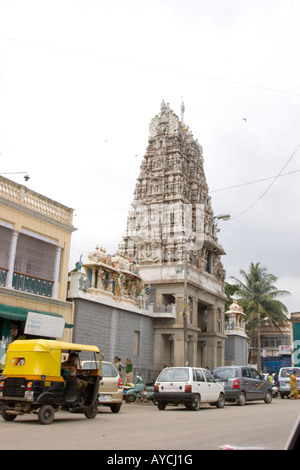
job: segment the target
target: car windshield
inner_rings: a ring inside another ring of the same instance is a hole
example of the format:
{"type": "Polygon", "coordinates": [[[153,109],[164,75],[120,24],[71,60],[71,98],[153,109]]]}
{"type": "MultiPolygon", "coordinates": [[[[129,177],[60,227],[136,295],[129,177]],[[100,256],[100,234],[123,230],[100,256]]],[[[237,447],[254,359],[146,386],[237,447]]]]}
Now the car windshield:
{"type": "Polygon", "coordinates": [[[237,377],[237,369],[235,368],[223,368],[221,369],[215,370],[213,373],[213,375],[215,379],[226,380],[237,377]]]}
{"type": "Polygon", "coordinates": [[[163,382],[167,382],[172,381],[176,382],[188,381],[189,379],[189,370],[184,368],[171,368],[169,369],[164,369],[161,373],[158,379],[158,381],[163,382]]]}
{"type": "Polygon", "coordinates": [[[285,368],[286,369],[282,369],[280,374],[281,378],[289,378],[293,372],[295,370],[297,376],[300,376],[300,369],[291,369],[285,368]]]}

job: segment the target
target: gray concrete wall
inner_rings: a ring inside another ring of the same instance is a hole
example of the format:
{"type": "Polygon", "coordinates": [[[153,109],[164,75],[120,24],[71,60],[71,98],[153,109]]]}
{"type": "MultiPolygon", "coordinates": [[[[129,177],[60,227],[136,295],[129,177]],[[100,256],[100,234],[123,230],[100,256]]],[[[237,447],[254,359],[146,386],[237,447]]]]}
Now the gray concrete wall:
{"type": "Polygon", "coordinates": [[[74,299],[75,306],[74,313],[74,328],[72,341],[77,343],[90,344],[98,346],[105,358],[102,359],[113,362],[114,356],[119,356],[123,362],[127,357],[131,358],[135,372],[142,374],[145,381],[150,380],[151,373],[154,363],[154,320],[150,317],[118,308],[92,301],[83,299],[74,299]],[[138,351],[136,351],[136,343],[137,337],[139,337],[138,351]]]}
{"type": "Polygon", "coordinates": [[[225,343],[225,365],[244,365],[248,363],[248,351],[247,342],[246,338],[236,335],[228,335],[228,338],[225,343]]]}

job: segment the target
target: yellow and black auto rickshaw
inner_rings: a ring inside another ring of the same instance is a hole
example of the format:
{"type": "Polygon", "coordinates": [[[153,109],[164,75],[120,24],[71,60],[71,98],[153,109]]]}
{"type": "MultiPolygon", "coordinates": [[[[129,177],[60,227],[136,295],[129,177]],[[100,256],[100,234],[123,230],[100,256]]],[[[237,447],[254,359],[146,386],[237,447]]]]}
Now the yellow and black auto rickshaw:
{"type": "Polygon", "coordinates": [[[0,382],[0,402],[3,420],[10,421],[15,419],[17,415],[22,415],[33,412],[38,415],[38,419],[41,424],[50,424],[54,419],[55,411],[62,409],[72,412],[83,412],[87,418],[94,418],[97,414],[98,393],[100,380],[100,374],[101,358],[99,349],[95,346],[69,343],[52,340],[36,339],[32,340],[17,340],[9,345],[6,354],[6,362],[0,382]],[[79,357],[80,352],[80,358],[91,362],[91,369],[82,371],[76,367],[80,364],[79,357]]]}

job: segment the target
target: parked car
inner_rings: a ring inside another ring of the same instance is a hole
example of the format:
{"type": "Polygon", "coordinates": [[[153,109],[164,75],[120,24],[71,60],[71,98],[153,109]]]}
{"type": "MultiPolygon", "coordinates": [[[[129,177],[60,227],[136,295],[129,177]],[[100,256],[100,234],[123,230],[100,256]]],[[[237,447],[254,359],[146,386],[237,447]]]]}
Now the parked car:
{"type": "MultiPolygon", "coordinates": [[[[118,371],[112,363],[104,361],[101,362],[100,379],[100,384],[98,398],[98,404],[101,405],[110,407],[113,413],[118,413],[120,409],[123,402],[123,383],[118,371]]],[[[88,361],[83,361],[81,365],[82,369],[89,369],[90,365],[89,365],[88,361]]]]}
{"type": "Polygon", "coordinates": [[[198,410],[201,403],[209,403],[219,408],[223,408],[225,403],[225,396],[223,386],[215,381],[211,374],[205,369],[194,367],[169,367],[163,369],[156,381],[154,387],[154,402],[157,406],[159,410],[164,410],[168,404],[178,405],[183,404],[187,409],[198,410]]]}
{"type": "Polygon", "coordinates": [[[224,366],[222,367],[218,367],[213,370],[213,377],[224,386],[226,401],[229,402],[235,402],[239,405],[244,405],[248,401],[258,400],[262,399],[267,403],[272,403],[272,385],[266,380],[254,369],[248,366],[224,366]]]}
{"type": "Polygon", "coordinates": [[[278,374],[279,390],[280,397],[283,399],[285,396],[289,396],[290,392],[290,377],[293,371],[295,370],[297,374],[297,385],[299,392],[300,390],[300,368],[298,367],[284,367],[280,369],[278,374]]]}

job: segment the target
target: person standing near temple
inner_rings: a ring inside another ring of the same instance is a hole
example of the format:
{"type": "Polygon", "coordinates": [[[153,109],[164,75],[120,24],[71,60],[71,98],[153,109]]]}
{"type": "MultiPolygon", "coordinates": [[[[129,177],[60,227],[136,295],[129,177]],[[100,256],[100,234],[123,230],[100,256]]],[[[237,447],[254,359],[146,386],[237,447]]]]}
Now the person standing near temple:
{"type": "Polygon", "coordinates": [[[131,358],[127,358],[126,360],[125,373],[125,378],[124,382],[125,384],[130,383],[132,383],[132,373],[133,365],[130,359],[131,358]]]}

